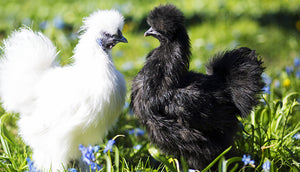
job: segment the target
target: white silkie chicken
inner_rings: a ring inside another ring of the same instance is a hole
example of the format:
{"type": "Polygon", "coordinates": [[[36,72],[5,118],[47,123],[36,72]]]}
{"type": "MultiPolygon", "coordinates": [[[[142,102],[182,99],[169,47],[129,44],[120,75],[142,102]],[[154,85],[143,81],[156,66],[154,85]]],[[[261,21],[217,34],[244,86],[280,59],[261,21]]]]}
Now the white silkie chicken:
{"type": "Polygon", "coordinates": [[[127,43],[126,38],[122,34],[122,30],[124,22],[124,18],[120,13],[115,10],[100,10],[93,13],[88,17],[84,19],[83,33],[74,51],[74,64],[68,66],[62,67],[54,65],[54,61],[58,52],[50,40],[41,33],[36,33],[27,28],[23,28],[13,33],[8,39],[4,41],[3,54],[0,65],[0,94],[5,110],[20,113],[20,120],[18,121],[19,133],[25,143],[31,147],[33,152],[33,161],[38,169],[51,169],[54,171],[64,169],[71,160],[77,160],[81,157],[78,148],[79,144],[87,145],[100,143],[106,135],[111,127],[115,124],[125,102],[126,84],[122,74],[115,67],[111,55],[111,49],[119,42],[127,43]]]}

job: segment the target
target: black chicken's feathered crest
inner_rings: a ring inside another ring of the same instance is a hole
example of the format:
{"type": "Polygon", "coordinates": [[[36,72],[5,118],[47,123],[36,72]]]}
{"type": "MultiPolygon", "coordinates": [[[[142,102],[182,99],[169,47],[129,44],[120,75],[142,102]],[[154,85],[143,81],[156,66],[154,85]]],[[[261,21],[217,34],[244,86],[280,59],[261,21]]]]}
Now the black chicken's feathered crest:
{"type": "Polygon", "coordinates": [[[180,10],[176,8],[176,6],[169,4],[170,5],[159,6],[153,9],[150,13],[147,19],[148,24],[156,30],[160,32],[167,33],[174,33],[178,30],[177,29],[184,25],[184,16],[180,10]]]}

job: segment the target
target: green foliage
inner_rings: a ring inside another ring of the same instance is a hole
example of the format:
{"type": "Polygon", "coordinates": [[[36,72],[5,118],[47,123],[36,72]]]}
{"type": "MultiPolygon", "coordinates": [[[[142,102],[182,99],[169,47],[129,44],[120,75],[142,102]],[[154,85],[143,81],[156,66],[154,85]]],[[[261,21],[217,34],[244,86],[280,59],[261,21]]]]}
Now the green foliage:
{"type": "MultiPolygon", "coordinates": [[[[186,23],[191,40],[192,51],[191,70],[205,72],[205,63],[210,56],[220,51],[241,46],[247,46],[257,50],[265,62],[267,69],[266,73],[272,77],[269,86],[270,93],[262,95],[262,103],[251,113],[247,119],[240,119],[243,130],[237,134],[234,145],[226,150],[202,171],[210,171],[212,166],[223,172],[228,171],[262,171],[265,163],[270,161],[270,171],[300,171],[300,140],[295,136],[300,134],[300,114],[299,97],[300,80],[298,72],[300,68],[291,64],[295,57],[299,57],[300,37],[300,0],[219,0],[215,1],[205,0],[178,0],[173,2],[182,10],[186,17],[186,23]],[[255,161],[255,165],[242,165],[242,155],[250,155],[255,161]],[[229,150],[235,150],[239,155],[228,159],[226,156],[229,150]],[[293,71],[288,73],[285,69],[286,66],[293,66],[293,71]]],[[[67,0],[57,1],[29,0],[25,1],[17,0],[0,0],[0,42],[16,29],[24,25],[28,25],[34,30],[43,32],[53,41],[60,51],[58,61],[63,65],[71,63],[72,51],[78,40],[78,32],[82,23],[82,18],[97,9],[116,8],[125,16],[126,20],[123,32],[129,43],[117,45],[112,52],[116,66],[125,76],[129,90],[131,80],[143,66],[146,54],[158,45],[158,41],[151,38],[144,38],[143,33],[148,27],[145,21],[147,15],[152,8],[160,4],[170,2],[166,0],[138,0],[126,1],[120,0],[104,1],[94,0],[72,1],[67,0]]],[[[126,137],[118,137],[112,152],[103,153],[106,144],[100,145],[100,149],[96,156],[96,162],[103,167],[100,171],[126,172],[131,171],[152,171],[157,172],[166,171],[176,172],[181,170],[187,172],[188,168],[184,159],[176,159],[162,154],[154,146],[149,144],[147,133],[137,133],[143,128],[128,108],[129,96],[130,92],[128,90],[127,103],[116,127],[109,134],[107,138],[112,138],[116,135],[122,135],[126,137]]],[[[18,115],[6,113],[1,107],[0,112],[0,170],[9,172],[24,171],[28,169],[26,158],[31,156],[31,150],[22,141],[17,132],[18,115]]]]}

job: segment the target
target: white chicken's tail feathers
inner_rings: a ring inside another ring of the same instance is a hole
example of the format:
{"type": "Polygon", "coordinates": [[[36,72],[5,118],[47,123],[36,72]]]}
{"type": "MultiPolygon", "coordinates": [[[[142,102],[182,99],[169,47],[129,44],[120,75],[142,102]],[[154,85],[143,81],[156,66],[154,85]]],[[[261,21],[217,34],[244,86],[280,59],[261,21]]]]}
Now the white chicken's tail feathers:
{"type": "Polygon", "coordinates": [[[33,92],[35,84],[40,78],[44,71],[45,71],[51,67],[54,61],[57,54],[55,47],[49,39],[41,33],[35,33],[28,28],[23,28],[19,30],[14,32],[8,39],[4,41],[3,54],[0,64],[0,92],[1,100],[5,109],[9,111],[20,112],[34,100],[34,94],[33,92]]]}

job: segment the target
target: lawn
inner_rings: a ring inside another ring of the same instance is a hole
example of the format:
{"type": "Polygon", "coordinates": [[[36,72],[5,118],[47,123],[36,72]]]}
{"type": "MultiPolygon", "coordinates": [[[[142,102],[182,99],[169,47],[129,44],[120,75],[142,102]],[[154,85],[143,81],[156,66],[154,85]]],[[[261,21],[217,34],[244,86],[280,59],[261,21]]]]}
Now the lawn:
{"type": "MultiPolygon", "coordinates": [[[[205,65],[208,59],[216,53],[233,48],[245,46],[255,49],[265,63],[266,70],[263,76],[266,83],[265,91],[261,98],[261,104],[245,119],[240,119],[242,131],[238,133],[234,144],[230,149],[236,149],[241,156],[228,159],[224,158],[226,151],[212,162],[218,165],[220,171],[269,171],[286,171],[300,171],[300,105],[300,0],[218,0],[214,1],[204,0],[178,0],[171,2],[181,9],[185,15],[187,28],[191,41],[192,49],[191,70],[205,73],[205,65]]],[[[122,33],[128,40],[129,44],[119,44],[113,50],[112,54],[116,66],[125,76],[127,83],[127,100],[119,121],[116,126],[109,134],[100,148],[95,154],[97,163],[101,167],[100,171],[178,171],[178,161],[183,166],[181,170],[186,171],[184,160],[177,160],[162,154],[154,146],[150,144],[146,133],[128,107],[131,81],[144,64],[147,53],[159,45],[158,41],[152,38],[142,36],[148,27],[146,20],[147,15],[151,9],[158,5],[170,2],[166,0],[134,0],[130,1],[114,0],[109,1],[93,0],[72,1],[68,0],[57,1],[29,0],[25,1],[17,0],[0,0],[0,47],[4,44],[1,42],[15,30],[25,25],[36,31],[41,31],[51,39],[60,51],[57,61],[62,65],[70,64],[73,49],[77,42],[82,19],[97,9],[118,9],[125,17],[125,25],[122,33]],[[107,143],[114,138],[116,143],[112,146],[112,152],[103,153],[107,143]]],[[[0,107],[0,171],[27,171],[29,167],[33,167],[27,161],[31,156],[31,149],[24,144],[18,135],[16,123],[19,114],[9,114],[0,107]]]]}

